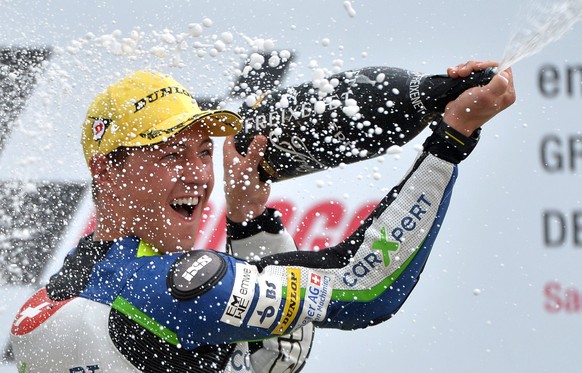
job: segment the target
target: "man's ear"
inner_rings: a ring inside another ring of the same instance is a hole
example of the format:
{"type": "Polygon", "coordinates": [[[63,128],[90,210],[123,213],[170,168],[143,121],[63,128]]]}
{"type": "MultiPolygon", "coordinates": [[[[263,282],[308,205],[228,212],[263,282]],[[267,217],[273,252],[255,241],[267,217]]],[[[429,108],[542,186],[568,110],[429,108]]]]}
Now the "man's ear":
{"type": "Polygon", "coordinates": [[[106,156],[102,154],[97,154],[89,160],[89,168],[92,176],[94,180],[102,180],[107,177],[107,170],[108,170],[107,166],[108,160],[106,156]]]}

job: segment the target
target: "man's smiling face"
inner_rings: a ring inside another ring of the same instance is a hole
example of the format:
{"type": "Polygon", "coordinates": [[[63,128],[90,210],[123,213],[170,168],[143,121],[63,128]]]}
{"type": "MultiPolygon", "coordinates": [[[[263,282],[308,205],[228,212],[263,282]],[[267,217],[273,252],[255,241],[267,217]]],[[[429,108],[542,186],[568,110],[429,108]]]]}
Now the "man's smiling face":
{"type": "Polygon", "coordinates": [[[121,166],[112,168],[113,191],[119,204],[110,213],[115,215],[114,219],[122,226],[119,231],[126,235],[134,235],[151,244],[162,252],[188,251],[193,247],[199,228],[204,209],[214,186],[213,156],[213,143],[205,127],[193,125],[186,130],[162,143],[129,150],[129,154],[121,166]]]}

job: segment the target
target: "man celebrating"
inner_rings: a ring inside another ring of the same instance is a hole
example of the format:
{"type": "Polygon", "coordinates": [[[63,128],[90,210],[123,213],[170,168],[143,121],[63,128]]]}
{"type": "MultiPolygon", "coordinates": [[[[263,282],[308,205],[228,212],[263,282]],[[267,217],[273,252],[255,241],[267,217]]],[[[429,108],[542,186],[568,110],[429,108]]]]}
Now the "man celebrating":
{"type": "MultiPolygon", "coordinates": [[[[83,129],[83,148],[93,179],[93,192],[96,208],[96,232],[82,239],[66,258],[62,269],[22,307],[13,324],[12,339],[19,369],[23,372],[44,371],[48,368],[61,371],[168,372],[275,371],[299,371],[309,351],[313,326],[343,329],[363,328],[387,320],[398,310],[413,289],[426,262],[447,209],[459,162],[476,146],[481,125],[515,101],[511,70],[498,74],[487,86],[470,89],[450,104],[410,170],[352,235],[336,246],[319,252],[298,252],[282,224],[279,213],[267,207],[270,186],[260,182],[257,169],[267,139],[256,137],[245,158],[236,152],[231,137],[225,141],[225,176],[229,245],[235,256],[209,251],[192,251],[202,214],[214,186],[212,136],[232,136],[241,128],[240,116],[227,110],[200,110],[186,89],[166,75],[143,71],[128,76],[97,97],[89,109],[83,129]],[[256,261],[248,261],[250,253],[273,254],[256,261]],[[272,337],[288,343],[282,347],[272,344],[272,337]],[[256,345],[245,341],[264,341],[256,345]]],[[[462,77],[495,64],[472,62],[449,69],[450,77],[462,77]]]]}

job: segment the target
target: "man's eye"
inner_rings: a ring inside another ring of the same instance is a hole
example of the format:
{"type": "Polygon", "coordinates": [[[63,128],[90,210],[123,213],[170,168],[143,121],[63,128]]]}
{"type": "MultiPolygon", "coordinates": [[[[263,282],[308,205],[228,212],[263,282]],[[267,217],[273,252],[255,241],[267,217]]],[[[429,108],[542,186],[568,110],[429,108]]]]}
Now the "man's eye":
{"type": "Polygon", "coordinates": [[[179,155],[178,153],[170,153],[165,155],[161,158],[160,159],[160,163],[166,165],[169,163],[174,162],[178,159],[179,155]]]}
{"type": "Polygon", "coordinates": [[[200,152],[200,157],[212,157],[213,153],[211,149],[207,149],[200,152]]]}
{"type": "Polygon", "coordinates": [[[170,161],[174,160],[178,158],[178,154],[176,153],[170,153],[165,155],[160,159],[163,161],[170,161]]]}

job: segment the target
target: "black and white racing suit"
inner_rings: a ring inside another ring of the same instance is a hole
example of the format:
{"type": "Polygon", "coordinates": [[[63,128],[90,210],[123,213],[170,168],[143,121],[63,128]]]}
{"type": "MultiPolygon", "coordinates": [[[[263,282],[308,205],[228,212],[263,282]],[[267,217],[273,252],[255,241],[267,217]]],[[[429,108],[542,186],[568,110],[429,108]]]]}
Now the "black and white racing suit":
{"type": "MultiPolygon", "coordinates": [[[[293,241],[282,237],[264,245],[287,243],[285,252],[249,261],[213,251],[195,251],[183,254],[151,255],[151,245],[135,237],[127,237],[114,242],[96,242],[86,236],[66,259],[63,268],[21,308],[13,323],[12,340],[20,372],[65,371],[72,372],[218,372],[243,366],[246,352],[236,353],[243,342],[285,338],[305,326],[348,330],[367,327],[389,319],[401,306],[414,288],[424,267],[445,215],[457,174],[457,165],[475,146],[477,139],[464,137],[441,122],[424,144],[424,149],[400,183],[391,190],[356,231],[336,246],[320,251],[295,251],[293,241]],[[231,360],[235,355],[244,360],[231,360]]],[[[232,237],[231,246],[257,253],[253,237],[232,237]]],[[[260,367],[274,358],[262,354],[250,354],[260,367]]],[[[276,218],[274,211],[266,211],[267,219],[276,218]]]]}
{"type": "MultiPolygon", "coordinates": [[[[254,342],[239,342],[231,356],[225,372],[282,373],[295,373],[301,371],[311,350],[314,334],[314,325],[309,323],[286,335],[254,342]]],[[[298,250],[292,237],[286,230],[281,219],[281,215],[278,211],[268,208],[262,215],[248,222],[242,223],[235,223],[227,220],[227,252],[238,258],[248,261],[275,254],[298,250]]]]}

